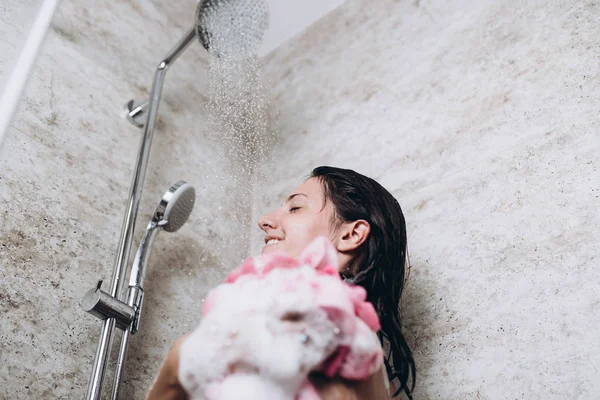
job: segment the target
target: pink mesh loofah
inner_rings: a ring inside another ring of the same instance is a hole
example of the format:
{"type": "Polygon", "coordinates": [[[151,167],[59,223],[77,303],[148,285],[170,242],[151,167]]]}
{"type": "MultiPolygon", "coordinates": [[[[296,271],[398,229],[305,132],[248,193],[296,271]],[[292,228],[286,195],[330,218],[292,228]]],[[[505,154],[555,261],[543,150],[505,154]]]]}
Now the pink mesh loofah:
{"type": "Polygon", "coordinates": [[[380,328],[379,319],[372,305],[366,301],[366,293],[363,287],[345,285],[338,273],[338,259],[334,248],[326,238],[318,238],[310,244],[298,259],[281,254],[270,254],[248,259],[228,276],[225,282],[210,292],[202,308],[204,317],[200,325],[181,346],[179,378],[192,399],[218,400],[231,398],[254,400],[269,398],[275,400],[318,400],[319,396],[307,377],[311,371],[320,371],[330,377],[338,376],[348,379],[363,380],[382,367],[382,351],[374,331],[380,328]]]}

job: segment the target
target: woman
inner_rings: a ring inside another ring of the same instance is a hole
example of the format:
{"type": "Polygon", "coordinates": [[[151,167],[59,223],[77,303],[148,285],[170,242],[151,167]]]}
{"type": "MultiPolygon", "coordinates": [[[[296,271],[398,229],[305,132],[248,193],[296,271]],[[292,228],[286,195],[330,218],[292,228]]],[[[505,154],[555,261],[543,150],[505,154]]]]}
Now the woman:
{"type": "MultiPolygon", "coordinates": [[[[290,194],[282,207],[260,218],[259,225],[266,235],[263,253],[277,251],[296,256],[316,237],[325,236],[329,238],[337,250],[340,261],[340,273],[350,283],[363,286],[368,294],[368,300],[375,306],[381,321],[381,330],[378,334],[383,346],[387,350],[385,362],[387,381],[382,374],[376,374],[365,382],[352,382],[330,381],[316,374],[310,377],[324,399],[375,399],[390,398],[385,394],[388,379],[396,390],[389,394],[395,396],[403,391],[410,399],[415,380],[415,366],[413,357],[401,329],[400,299],[406,275],[407,243],[405,220],[399,204],[391,194],[374,180],[350,170],[330,167],[318,167],[312,172],[311,177],[290,194]]],[[[171,349],[149,394],[148,400],[163,399],[186,399],[185,394],[177,381],[178,351],[181,338],[171,349]]]]}

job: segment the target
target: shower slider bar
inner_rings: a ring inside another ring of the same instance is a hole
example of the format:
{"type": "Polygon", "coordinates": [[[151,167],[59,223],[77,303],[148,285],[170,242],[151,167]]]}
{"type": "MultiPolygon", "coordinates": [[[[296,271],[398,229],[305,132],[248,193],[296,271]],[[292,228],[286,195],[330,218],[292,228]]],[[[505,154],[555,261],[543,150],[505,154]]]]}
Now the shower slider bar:
{"type": "MultiPolygon", "coordinates": [[[[208,52],[218,57],[231,55],[228,51],[240,52],[237,56],[253,54],[260,43],[268,24],[268,11],[264,0],[227,1],[223,0],[200,0],[196,9],[196,20],[193,26],[159,64],[155,73],[149,101],[140,103],[131,100],[126,106],[126,117],[137,126],[144,128],[129,194],[129,198],[121,232],[116,259],[108,293],[101,290],[101,282],[86,294],[82,302],[82,308],[103,320],[93,367],[88,386],[86,400],[100,400],[102,384],[109,355],[115,328],[123,329],[123,334],[113,390],[112,399],[116,400],[118,393],[119,377],[121,373],[129,335],[135,333],[143,294],[142,286],[132,292],[131,281],[127,298],[123,297],[123,284],[127,268],[144,179],[148,161],[164,81],[168,68],[189,45],[196,36],[208,52]],[[237,45],[231,48],[213,40],[220,34],[214,31],[216,21],[227,21],[227,32],[236,36],[226,36],[237,45]]],[[[133,267],[134,273],[138,261],[138,256],[133,267]]]]}
{"type": "Polygon", "coordinates": [[[159,64],[155,73],[149,101],[147,107],[147,113],[133,178],[130,188],[126,211],[123,223],[109,290],[105,292],[100,289],[101,283],[87,293],[82,302],[82,307],[87,311],[103,320],[86,398],[88,400],[96,400],[100,399],[104,376],[114,333],[116,327],[127,330],[133,321],[132,314],[133,307],[120,300],[126,273],[146,170],[153,137],[164,80],[169,67],[188,46],[196,36],[196,31],[195,27],[188,31],[185,35],[159,64]]]}

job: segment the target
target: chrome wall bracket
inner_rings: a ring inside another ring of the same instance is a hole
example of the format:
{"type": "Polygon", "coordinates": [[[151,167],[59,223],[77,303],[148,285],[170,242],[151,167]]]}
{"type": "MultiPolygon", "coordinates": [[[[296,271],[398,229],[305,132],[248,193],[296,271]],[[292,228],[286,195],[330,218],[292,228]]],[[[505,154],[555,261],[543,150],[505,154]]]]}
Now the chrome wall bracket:
{"type": "Polygon", "coordinates": [[[130,100],[125,104],[124,109],[124,114],[127,120],[135,126],[139,128],[143,128],[147,118],[147,111],[149,102],[148,100],[141,102],[134,100],[130,100]]]}
{"type": "Polygon", "coordinates": [[[93,315],[102,320],[109,318],[114,318],[116,322],[116,326],[123,330],[130,329],[136,318],[136,311],[133,307],[112,296],[101,289],[102,281],[100,280],[95,288],[90,289],[84,296],[80,304],[83,310],[93,315]]]}

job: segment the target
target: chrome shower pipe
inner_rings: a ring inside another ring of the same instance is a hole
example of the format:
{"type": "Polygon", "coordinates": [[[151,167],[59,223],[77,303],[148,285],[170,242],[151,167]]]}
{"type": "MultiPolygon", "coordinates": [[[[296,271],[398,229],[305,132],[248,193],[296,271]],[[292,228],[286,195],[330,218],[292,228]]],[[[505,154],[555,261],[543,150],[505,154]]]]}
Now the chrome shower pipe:
{"type": "MultiPolygon", "coordinates": [[[[116,258],[110,285],[110,295],[118,299],[121,295],[129,258],[138,210],[157,116],[164,80],[169,67],[188,46],[196,36],[196,31],[195,27],[188,31],[159,64],[155,73],[148,106],[148,112],[129,195],[126,212],[123,224],[116,258]]],[[[102,323],[99,339],[92,371],[88,385],[86,400],[100,400],[103,380],[113,338],[116,322],[115,318],[107,317],[102,323]]]]}
{"type": "Polygon", "coordinates": [[[116,365],[111,398],[113,400],[118,400],[120,387],[121,378],[123,373],[130,335],[135,334],[139,327],[140,316],[144,293],[143,287],[144,275],[150,256],[154,241],[159,231],[158,222],[153,219],[148,225],[145,233],[141,240],[132,268],[130,281],[126,296],[127,296],[126,302],[135,312],[134,316],[130,325],[127,329],[123,331],[116,365]]]}

